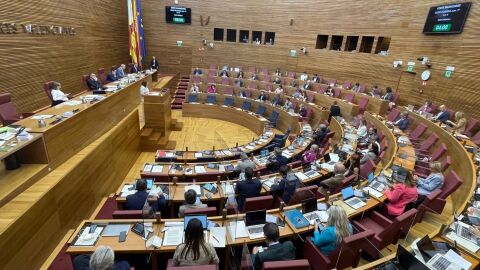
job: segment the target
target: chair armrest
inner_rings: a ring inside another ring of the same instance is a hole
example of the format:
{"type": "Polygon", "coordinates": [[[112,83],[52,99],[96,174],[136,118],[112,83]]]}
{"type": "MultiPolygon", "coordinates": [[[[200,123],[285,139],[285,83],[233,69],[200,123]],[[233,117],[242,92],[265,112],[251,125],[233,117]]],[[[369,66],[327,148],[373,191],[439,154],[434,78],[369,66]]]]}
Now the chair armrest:
{"type": "Polygon", "coordinates": [[[22,119],[9,119],[7,120],[3,120],[3,124],[6,125],[4,126],[12,124],[22,119]]]}
{"type": "Polygon", "coordinates": [[[371,219],[375,221],[375,222],[383,227],[386,227],[392,224],[393,222],[387,218],[376,211],[373,211],[370,216],[371,219]]]}
{"type": "Polygon", "coordinates": [[[22,113],[22,118],[26,118],[31,116],[35,114],[36,113],[30,112],[26,112],[22,113]]]}
{"type": "Polygon", "coordinates": [[[359,221],[355,220],[351,221],[353,222],[353,225],[358,232],[363,232],[368,230],[368,228],[367,228],[360,223],[359,221]]]}

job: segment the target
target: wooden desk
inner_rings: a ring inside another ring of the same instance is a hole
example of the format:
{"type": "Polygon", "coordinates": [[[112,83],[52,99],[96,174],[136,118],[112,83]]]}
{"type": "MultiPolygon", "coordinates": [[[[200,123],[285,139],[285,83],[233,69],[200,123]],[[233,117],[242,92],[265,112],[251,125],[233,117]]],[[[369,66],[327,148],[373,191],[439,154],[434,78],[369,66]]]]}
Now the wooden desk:
{"type": "Polygon", "coordinates": [[[353,103],[358,104],[359,104],[359,100],[363,98],[367,98],[368,99],[368,103],[366,109],[368,111],[375,114],[382,115],[382,116],[386,114],[389,108],[389,102],[385,100],[380,99],[367,94],[362,93],[358,93],[351,90],[345,89],[341,87],[334,87],[334,89],[337,89],[341,91],[341,93],[340,98],[344,99],[347,93],[354,94],[354,96],[353,103]]]}
{"type": "Polygon", "coordinates": [[[161,136],[166,136],[170,133],[171,125],[171,99],[170,90],[166,90],[158,91],[151,91],[146,95],[142,95],[143,100],[145,127],[153,128],[161,132],[161,136]]]}
{"type": "MultiPolygon", "coordinates": [[[[50,167],[55,168],[67,159],[75,154],[110,129],[117,123],[137,107],[140,103],[140,94],[139,90],[142,82],[145,80],[150,83],[152,79],[152,73],[139,80],[128,85],[120,91],[106,95],[106,98],[93,104],[83,104],[72,106],[61,104],[45,110],[40,113],[42,114],[59,116],[67,112],[78,109],[79,111],[69,118],[62,121],[56,124],[51,124],[54,120],[54,118],[46,120],[47,126],[42,128],[38,127],[38,122],[30,117],[19,121],[15,124],[21,125],[27,128],[32,132],[43,134],[50,167]]],[[[80,100],[83,95],[73,100],[80,100]]]]}

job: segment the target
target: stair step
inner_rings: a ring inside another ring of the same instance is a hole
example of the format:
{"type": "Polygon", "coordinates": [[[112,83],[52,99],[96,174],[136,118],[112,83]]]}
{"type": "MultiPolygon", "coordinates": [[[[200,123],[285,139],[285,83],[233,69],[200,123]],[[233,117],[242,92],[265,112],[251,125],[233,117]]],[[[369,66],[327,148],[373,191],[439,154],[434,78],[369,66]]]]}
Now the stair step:
{"type": "Polygon", "coordinates": [[[167,138],[169,137],[164,136],[160,138],[157,142],[158,144],[163,145],[168,144],[169,139],[167,138]]]}
{"type": "Polygon", "coordinates": [[[141,136],[143,137],[147,137],[151,135],[153,131],[153,128],[144,128],[142,131],[141,136]]]}
{"type": "Polygon", "coordinates": [[[153,134],[149,136],[149,140],[156,141],[158,141],[161,136],[162,136],[160,132],[154,132],[153,134]]]}

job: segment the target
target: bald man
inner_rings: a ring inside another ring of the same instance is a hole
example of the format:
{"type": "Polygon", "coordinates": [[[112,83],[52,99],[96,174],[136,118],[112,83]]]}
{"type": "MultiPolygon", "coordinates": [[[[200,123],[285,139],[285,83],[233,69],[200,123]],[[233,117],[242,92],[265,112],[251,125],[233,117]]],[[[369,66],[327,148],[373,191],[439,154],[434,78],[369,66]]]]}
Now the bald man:
{"type": "Polygon", "coordinates": [[[345,178],[344,174],[346,170],[345,166],[342,163],[338,162],[334,165],[334,176],[320,182],[318,192],[319,192],[325,195],[328,190],[330,193],[340,186],[342,182],[345,178]]]}

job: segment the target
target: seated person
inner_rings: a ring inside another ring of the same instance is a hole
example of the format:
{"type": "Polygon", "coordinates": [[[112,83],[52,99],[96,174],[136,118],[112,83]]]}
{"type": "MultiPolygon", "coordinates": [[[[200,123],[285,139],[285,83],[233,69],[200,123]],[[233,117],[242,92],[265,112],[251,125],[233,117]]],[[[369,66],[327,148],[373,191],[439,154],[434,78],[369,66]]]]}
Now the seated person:
{"type": "Polygon", "coordinates": [[[466,127],[467,121],[466,117],[464,117],[464,113],[460,111],[459,111],[455,113],[455,122],[451,121],[452,120],[448,120],[445,122],[454,128],[455,128],[458,133],[462,133],[464,132],[466,127]]]}
{"type": "Polygon", "coordinates": [[[271,103],[273,106],[277,106],[281,101],[281,95],[279,94],[274,94],[272,101],[271,99],[271,103]]]}
{"type": "Polygon", "coordinates": [[[229,77],[229,75],[228,71],[224,69],[225,70],[223,70],[219,73],[219,77],[229,77]]]}
{"type": "Polygon", "coordinates": [[[249,41],[248,37],[245,35],[244,36],[241,40],[242,43],[248,43],[249,41]]]}
{"type": "Polygon", "coordinates": [[[57,105],[69,100],[68,95],[61,91],[61,84],[57,82],[52,82],[51,91],[52,101],[53,99],[52,106],[53,106],[57,105]]]}
{"type": "Polygon", "coordinates": [[[208,88],[207,89],[207,93],[216,93],[216,85],[214,84],[210,84],[208,88]]]}
{"type": "Polygon", "coordinates": [[[388,215],[395,217],[400,215],[405,212],[405,208],[408,203],[416,201],[418,195],[416,186],[413,184],[412,177],[411,173],[409,172],[406,179],[404,183],[395,180],[395,184],[389,188],[384,191],[384,195],[387,197],[388,201],[386,205],[388,215]]]}
{"type": "Polygon", "coordinates": [[[298,113],[301,117],[305,117],[307,116],[308,112],[304,105],[302,104],[300,104],[298,113]]]}
{"type": "Polygon", "coordinates": [[[191,86],[190,91],[190,93],[199,93],[200,91],[200,90],[197,84],[195,83],[191,86]]]}
{"type": "Polygon", "coordinates": [[[420,114],[430,113],[434,112],[433,111],[432,101],[428,100],[427,100],[424,105],[419,108],[417,112],[420,114]]]}
{"type": "Polygon", "coordinates": [[[335,100],[332,105],[331,105],[329,114],[328,118],[329,124],[332,117],[337,117],[341,116],[341,110],[339,106],[338,107],[338,102],[335,100]]]}
{"type": "Polygon", "coordinates": [[[327,211],[328,217],[326,227],[319,231],[319,227],[318,223],[315,223],[314,235],[312,239],[313,244],[318,247],[321,252],[326,256],[328,256],[339,247],[344,238],[345,238],[353,234],[353,229],[349,221],[346,213],[344,209],[337,205],[332,205],[327,211]]]}
{"type": "Polygon", "coordinates": [[[405,111],[401,113],[399,117],[394,123],[394,125],[398,127],[399,129],[403,131],[407,129],[409,125],[408,112],[405,111]]]}
{"type": "Polygon", "coordinates": [[[254,44],[259,45],[261,44],[261,42],[259,38],[257,37],[253,42],[254,44]]]}
{"type": "Polygon", "coordinates": [[[313,134],[313,143],[317,144],[318,145],[322,145],[323,142],[327,135],[330,131],[328,127],[324,124],[320,124],[313,134]]]}
{"type": "Polygon", "coordinates": [[[305,81],[308,79],[308,75],[305,70],[301,76],[300,75],[300,80],[305,81]]]}
{"type": "Polygon", "coordinates": [[[334,91],[332,87],[330,86],[328,86],[324,94],[330,96],[334,97],[332,96],[334,96],[334,91]]]}
{"type": "Polygon", "coordinates": [[[261,188],[262,190],[262,183],[257,179],[253,179],[254,172],[252,168],[248,167],[244,171],[245,177],[245,181],[238,181],[235,188],[235,192],[238,196],[238,210],[243,211],[244,204],[246,199],[248,198],[260,196],[261,188]]]}
{"type": "Polygon", "coordinates": [[[392,91],[391,87],[387,87],[386,90],[386,92],[384,96],[382,96],[382,99],[390,102],[393,101],[393,89],[392,91]]]}
{"type": "Polygon", "coordinates": [[[293,93],[293,98],[299,100],[303,99],[303,95],[302,92],[300,88],[297,88],[295,91],[294,95],[293,93]]]}
{"type": "Polygon", "coordinates": [[[241,89],[240,94],[239,92],[239,97],[243,98],[247,98],[247,91],[246,93],[245,89],[241,89]]]}
{"type": "Polygon", "coordinates": [[[334,176],[331,177],[320,182],[318,192],[325,195],[332,192],[340,186],[342,182],[345,178],[345,171],[346,171],[345,167],[341,162],[337,162],[334,166],[334,176]]]}
{"type": "Polygon", "coordinates": [[[357,129],[357,135],[358,135],[360,139],[365,139],[368,134],[368,132],[365,120],[361,118],[359,126],[357,129]]]}
{"type": "Polygon", "coordinates": [[[87,86],[88,86],[90,90],[95,90],[102,89],[102,87],[103,87],[101,83],[96,76],[95,73],[91,73],[88,79],[87,80],[87,86]]]}
{"type": "Polygon", "coordinates": [[[277,172],[281,166],[289,164],[288,163],[288,158],[282,155],[282,149],[278,147],[275,147],[272,155],[268,158],[267,167],[268,168],[273,172],[277,172]]]}
{"type": "Polygon", "coordinates": [[[137,64],[133,63],[132,62],[132,66],[130,72],[131,73],[137,73],[141,71],[137,64]]]}
{"type": "Polygon", "coordinates": [[[344,167],[345,165],[346,170],[344,174],[345,178],[354,174],[358,176],[360,171],[360,155],[357,153],[355,153],[350,156],[350,157],[345,163],[344,167]]]}
{"type": "Polygon", "coordinates": [[[274,75],[276,76],[280,76],[278,77],[282,76],[280,69],[277,67],[275,70],[274,75]]]}
{"type": "Polygon", "coordinates": [[[274,78],[273,83],[278,84],[282,84],[282,82],[280,78],[281,77],[275,77],[275,80],[274,78]]]}
{"type": "Polygon", "coordinates": [[[236,79],[235,81],[235,85],[239,87],[243,87],[244,84],[242,79],[236,79]]]}
{"type": "Polygon", "coordinates": [[[314,74],[312,78],[312,83],[320,83],[321,82],[320,77],[316,74],[314,74]]]}
{"type": "Polygon", "coordinates": [[[283,109],[288,112],[292,110],[293,110],[293,105],[290,99],[290,98],[287,97],[283,105],[283,109]]]}
{"type": "Polygon", "coordinates": [[[422,178],[415,175],[414,179],[417,184],[417,191],[419,195],[427,196],[431,194],[434,190],[443,188],[444,182],[444,177],[442,167],[440,162],[436,161],[430,163],[430,173],[426,178],[422,178]]]}
{"type": "Polygon", "coordinates": [[[121,64],[120,67],[118,67],[116,71],[116,75],[117,79],[121,79],[121,78],[125,77],[125,71],[124,73],[125,68],[125,64],[121,64]]]}
{"type": "Polygon", "coordinates": [[[255,163],[251,160],[248,157],[246,153],[241,153],[240,156],[240,160],[235,167],[234,171],[241,173],[244,173],[246,168],[248,168],[255,169],[256,167],[255,163]]]}
{"type": "Polygon", "coordinates": [[[116,70],[114,70],[112,69],[108,74],[106,79],[108,80],[106,81],[112,82],[116,81],[118,79],[116,75],[116,70]]]}
{"type": "Polygon", "coordinates": [[[379,138],[377,131],[377,129],[373,127],[371,127],[368,133],[367,142],[370,143],[374,142],[378,142],[379,138]]]}
{"type": "Polygon", "coordinates": [[[293,260],[296,258],[295,247],[291,241],[286,241],[282,243],[279,242],[279,229],[277,224],[273,223],[266,223],[263,228],[264,233],[266,242],[268,247],[263,247],[264,252],[259,252],[259,247],[254,247],[252,251],[252,261],[254,265],[254,270],[261,270],[264,262],[275,261],[289,260],[293,260]]]}
{"type": "Polygon", "coordinates": [[[259,80],[258,76],[256,75],[258,74],[252,74],[252,78],[251,76],[250,80],[259,80]]]}
{"type": "Polygon", "coordinates": [[[73,270],[103,270],[107,269],[114,270],[130,270],[130,266],[128,262],[122,261],[115,262],[114,250],[110,247],[101,245],[96,248],[93,254],[89,255],[84,254],[76,256],[73,261],[73,270]]]}
{"type": "Polygon", "coordinates": [[[370,93],[373,97],[377,97],[377,98],[381,96],[381,91],[378,87],[378,86],[375,85],[375,87],[374,85],[370,93]]]}
{"type": "Polygon", "coordinates": [[[358,82],[356,83],[355,84],[351,89],[353,91],[358,93],[359,91],[360,93],[361,88],[359,83],[358,82]]]}
{"type": "Polygon", "coordinates": [[[315,144],[312,144],[309,150],[305,151],[303,155],[303,162],[306,163],[311,163],[316,161],[320,154],[319,146],[315,144]]]}
{"type": "Polygon", "coordinates": [[[274,90],[275,95],[276,94],[280,94],[280,95],[284,93],[284,90],[281,84],[274,90]]]}
{"type": "MultiPolygon", "coordinates": [[[[148,88],[148,82],[144,80],[143,82],[142,80],[142,83],[140,87],[140,94],[142,95],[146,95],[151,91],[148,88]]],[[[143,97],[142,98],[143,100],[143,97]]]]}
{"type": "Polygon", "coordinates": [[[196,67],[193,72],[193,75],[197,75],[198,76],[203,74],[203,71],[197,67],[196,67]]]}
{"type": "Polygon", "coordinates": [[[206,241],[205,240],[204,232],[201,221],[196,218],[192,218],[188,223],[185,232],[185,237],[184,243],[177,246],[173,258],[173,262],[172,262],[174,266],[189,266],[200,265],[217,264],[218,266],[219,260],[216,251],[212,244],[206,241]]]}
{"type": "Polygon", "coordinates": [[[302,86],[304,90],[310,90],[312,85],[312,82],[310,80],[306,80],[308,81],[302,86]]]}
{"type": "Polygon", "coordinates": [[[368,152],[364,154],[361,160],[360,159],[360,164],[362,164],[362,165],[366,163],[368,159],[370,159],[375,162],[375,161],[378,157],[379,153],[379,147],[377,142],[373,142],[369,144],[368,148],[368,152]]]}
{"type": "Polygon", "coordinates": [[[281,178],[279,181],[275,177],[274,183],[270,189],[270,194],[276,197],[281,197],[284,203],[288,204],[295,191],[296,188],[300,186],[300,182],[297,177],[293,176],[288,178],[290,170],[287,165],[284,165],[279,168],[279,173],[281,178]]]}
{"type": "Polygon", "coordinates": [[[294,87],[298,87],[298,84],[296,80],[294,79],[293,79],[290,84],[289,86],[294,87]]]}
{"type": "MultiPolygon", "coordinates": [[[[126,201],[123,206],[124,210],[142,210],[144,207],[146,202],[149,197],[149,194],[147,190],[147,181],[144,179],[138,179],[135,185],[137,191],[133,194],[127,196],[126,201]]],[[[150,196],[157,200],[153,203],[148,202],[153,211],[165,211],[167,208],[167,202],[164,195],[161,191],[160,193],[150,196]]]]}
{"type": "Polygon", "coordinates": [[[200,202],[200,200],[197,201],[197,194],[195,190],[191,189],[188,189],[184,194],[185,201],[184,204],[179,207],[178,217],[183,218],[184,216],[184,211],[188,209],[194,209],[205,208],[208,206],[207,205],[200,202]]]}
{"type": "Polygon", "coordinates": [[[263,89],[258,97],[258,100],[262,102],[265,102],[268,98],[268,97],[263,89]]]}
{"type": "Polygon", "coordinates": [[[237,75],[237,79],[243,79],[244,77],[244,72],[243,71],[239,71],[237,75]]]}
{"type": "Polygon", "coordinates": [[[440,105],[439,108],[439,113],[435,116],[432,119],[439,122],[444,123],[450,118],[450,113],[446,110],[446,106],[444,105],[440,105]]]}

